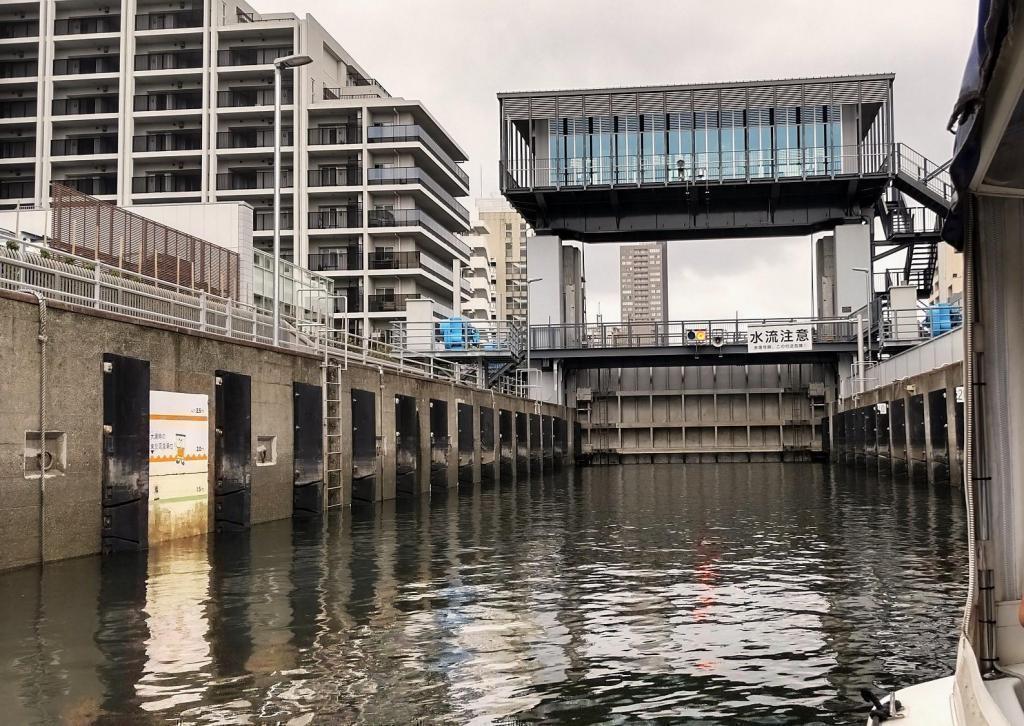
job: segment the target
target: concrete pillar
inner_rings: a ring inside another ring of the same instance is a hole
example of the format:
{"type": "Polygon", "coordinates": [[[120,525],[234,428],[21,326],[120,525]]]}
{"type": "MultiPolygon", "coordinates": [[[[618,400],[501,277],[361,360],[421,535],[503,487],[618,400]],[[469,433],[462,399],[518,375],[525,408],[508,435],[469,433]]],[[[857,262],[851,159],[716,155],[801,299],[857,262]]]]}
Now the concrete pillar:
{"type": "Polygon", "coordinates": [[[949,462],[950,482],[954,485],[963,485],[962,458],[963,452],[959,450],[959,444],[957,440],[957,411],[956,392],[957,386],[962,385],[962,375],[956,379],[948,369],[945,375],[946,396],[945,400],[946,406],[946,418],[947,424],[946,431],[949,462]]]}
{"type": "Polygon", "coordinates": [[[419,453],[417,466],[418,472],[417,480],[418,494],[422,495],[430,491],[431,452],[430,429],[430,394],[421,394],[418,398],[418,404],[417,408],[419,431],[419,453]]]}
{"type": "Polygon", "coordinates": [[[378,389],[377,401],[378,411],[378,439],[380,443],[380,453],[378,459],[379,474],[378,499],[383,500],[396,499],[397,442],[395,436],[397,425],[395,406],[395,398],[396,390],[392,387],[386,385],[382,376],[378,389]]]}
{"type": "Polygon", "coordinates": [[[871,269],[872,262],[871,247],[871,229],[869,225],[856,223],[840,225],[835,228],[834,278],[835,282],[835,315],[841,317],[848,315],[867,303],[867,282],[864,273],[855,271],[855,268],[871,269]]]}

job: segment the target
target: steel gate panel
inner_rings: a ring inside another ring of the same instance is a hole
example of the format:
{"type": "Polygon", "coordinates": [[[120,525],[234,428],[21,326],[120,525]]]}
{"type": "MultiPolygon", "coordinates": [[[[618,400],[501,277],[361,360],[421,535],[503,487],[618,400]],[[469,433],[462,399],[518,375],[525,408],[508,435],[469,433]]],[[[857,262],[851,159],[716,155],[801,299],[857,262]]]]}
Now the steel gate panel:
{"type": "Polygon", "coordinates": [[[251,524],[251,473],[252,459],[251,436],[251,378],[246,375],[218,370],[215,374],[215,440],[214,444],[215,516],[215,530],[220,531],[247,529],[251,524]]]}
{"type": "Polygon", "coordinates": [[[473,405],[464,403],[457,403],[458,449],[458,479],[460,483],[472,483],[473,479],[472,471],[474,448],[473,405]]]}
{"type": "Polygon", "coordinates": [[[395,396],[396,442],[396,494],[400,496],[414,496],[418,490],[418,467],[420,439],[417,398],[400,394],[395,396]]]}
{"type": "Polygon", "coordinates": [[[496,461],[494,417],[494,408],[481,406],[479,410],[480,443],[481,451],[481,478],[485,480],[494,480],[498,474],[495,469],[496,461]]]}
{"type": "Polygon", "coordinates": [[[321,386],[296,382],[293,385],[293,440],[294,462],[293,497],[293,516],[305,516],[319,514],[323,509],[323,407],[321,386]]]}
{"type": "Polygon", "coordinates": [[[909,429],[907,433],[908,443],[908,459],[912,459],[916,463],[925,463],[927,454],[926,449],[926,429],[924,411],[924,394],[917,394],[909,398],[907,412],[909,429]]]}
{"type": "Polygon", "coordinates": [[[374,392],[357,389],[351,389],[352,449],[352,502],[373,502],[376,498],[377,472],[376,396],[374,392]]]}
{"type": "Polygon", "coordinates": [[[450,442],[448,416],[448,404],[445,400],[431,399],[429,403],[429,416],[431,455],[430,483],[432,487],[447,488],[448,480],[448,460],[450,448],[450,442]]]}
{"type": "Polygon", "coordinates": [[[884,410],[880,411],[879,406],[883,404],[879,404],[874,407],[875,411],[876,448],[878,456],[887,459],[891,457],[890,436],[890,418],[889,414],[890,408],[889,404],[884,404],[884,410]]]}
{"type": "Polygon", "coordinates": [[[510,410],[500,409],[499,414],[499,461],[500,475],[503,482],[511,479],[514,469],[514,459],[515,455],[514,440],[513,414],[510,410]]]}
{"type": "Polygon", "coordinates": [[[823,456],[827,459],[831,453],[830,424],[830,418],[827,416],[821,418],[820,422],[821,442],[821,448],[823,456]]]}
{"type": "Polygon", "coordinates": [[[516,449],[517,476],[521,477],[526,474],[529,460],[528,419],[528,415],[524,412],[515,412],[516,449]]]}
{"type": "Polygon", "coordinates": [[[553,468],[554,462],[553,416],[549,415],[541,415],[541,434],[542,448],[543,466],[548,469],[553,468]]]}
{"type": "Polygon", "coordinates": [[[541,466],[543,462],[542,448],[541,415],[534,413],[530,413],[528,417],[529,423],[529,449],[531,461],[536,463],[541,466]]]}
{"type": "Polygon", "coordinates": [[[945,389],[939,389],[928,393],[929,417],[928,425],[931,442],[931,462],[933,479],[937,482],[948,482],[950,478],[950,464],[948,438],[947,397],[945,389]]]}
{"type": "Polygon", "coordinates": [[[553,442],[554,462],[556,467],[560,467],[563,463],[566,452],[567,430],[567,422],[562,417],[553,417],[553,442]]]}
{"type": "Polygon", "coordinates": [[[104,552],[145,549],[148,545],[150,364],[145,360],[105,353],[102,360],[103,372],[102,522],[101,527],[102,548],[104,552]]]}
{"type": "Polygon", "coordinates": [[[907,435],[905,415],[906,409],[904,398],[898,398],[891,403],[890,413],[891,456],[898,471],[906,466],[908,457],[907,448],[907,435]]]}

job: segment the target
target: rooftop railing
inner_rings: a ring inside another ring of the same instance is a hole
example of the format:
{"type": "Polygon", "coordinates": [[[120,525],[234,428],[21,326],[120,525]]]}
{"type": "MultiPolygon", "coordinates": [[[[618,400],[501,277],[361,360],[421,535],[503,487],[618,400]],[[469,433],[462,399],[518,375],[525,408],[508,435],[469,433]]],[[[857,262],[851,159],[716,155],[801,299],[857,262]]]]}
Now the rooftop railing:
{"type": "Polygon", "coordinates": [[[432,152],[439,162],[465,184],[469,184],[468,175],[440,145],[419,125],[374,125],[368,127],[368,143],[374,143],[417,142],[421,143],[432,152]]]}

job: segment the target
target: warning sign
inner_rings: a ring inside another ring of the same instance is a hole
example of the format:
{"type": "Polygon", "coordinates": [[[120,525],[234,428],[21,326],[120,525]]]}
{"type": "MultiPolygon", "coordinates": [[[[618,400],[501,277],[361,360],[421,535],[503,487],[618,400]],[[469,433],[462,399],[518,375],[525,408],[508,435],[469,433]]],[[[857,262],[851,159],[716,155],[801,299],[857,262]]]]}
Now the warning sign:
{"type": "Polygon", "coordinates": [[[770,324],[750,324],[747,329],[747,342],[748,352],[779,352],[812,350],[813,340],[813,324],[770,324]]]}
{"type": "Polygon", "coordinates": [[[150,391],[150,475],[149,542],[153,542],[205,533],[208,529],[208,477],[209,431],[208,396],[164,391],[150,391]]]}

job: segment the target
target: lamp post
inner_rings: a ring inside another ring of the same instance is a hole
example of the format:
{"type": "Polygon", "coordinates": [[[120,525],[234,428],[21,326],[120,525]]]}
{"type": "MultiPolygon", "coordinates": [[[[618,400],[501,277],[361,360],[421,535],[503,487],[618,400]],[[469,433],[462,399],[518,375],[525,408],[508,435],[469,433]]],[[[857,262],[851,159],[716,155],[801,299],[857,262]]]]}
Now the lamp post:
{"type": "Polygon", "coordinates": [[[531,389],[531,342],[530,319],[530,284],[544,280],[540,277],[530,278],[526,279],[527,289],[526,324],[526,354],[527,390],[528,395],[531,389]]]}
{"type": "Polygon", "coordinates": [[[286,68],[294,68],[312,63],[312,58],[304,55],[293,55],[274,59],[274,169],[273,220],[273,264],[272,323],[273,327],[272,342],[275,347],[280,344],[280,260],[281,256],[280,241],[281,171],[281,105],[282,95],[281,91],[282,71],[286,68]]]}
{"type": "MultiPolygon", "coordinates": [[[[872,322],[873,288],[872,281],[872,272],[870,268],[854,267],[853,271],[865,274],[867,298],[866,313],[866,321],[867,325],[866,332],[866,348],[867,354],[866,358],[870,360],[871,350],[872,322]]],[[[865,374],[864,370],[860,370],[860,374],[863,379],[865,374]]]]}

